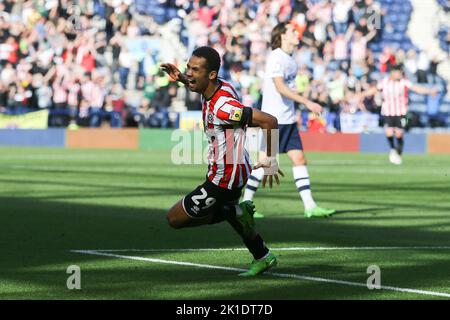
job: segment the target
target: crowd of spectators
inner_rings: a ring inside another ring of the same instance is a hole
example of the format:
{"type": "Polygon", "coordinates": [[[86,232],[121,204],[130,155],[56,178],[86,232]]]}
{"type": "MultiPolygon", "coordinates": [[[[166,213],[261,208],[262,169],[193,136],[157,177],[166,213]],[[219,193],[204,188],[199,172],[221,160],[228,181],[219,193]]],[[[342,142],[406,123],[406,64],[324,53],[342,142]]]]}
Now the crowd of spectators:
{"type": "Polygon", "coordinates": [[[87,126],[96,127],[106,124],[113,127],[134,126],[167,127],[175,125],[177,110],[200,110],[199,97],[176,84],[159,71],[158,65],[162,60],[175,63],[183,70],[185,60],[195,47],[205,45],[213,46],[222,56],[221,76],[233,82],[239,91],[245,105],[259,107],[261,99],[261,83],[269,50],[270,31],[278,21],[292,21],[301,37],[301,46],[294,55],[300,67],[296,81],[298,91],[311,99],[324,105],[327,111],[325,119],[315,119],[305,112],[298,115],[303,127],[313,130],[339,130],[339,117],[340,113],[379,112],[380,100],[376,97],[361,104],[356,97],[357,93],[370,87],[395,64],[403,63],[407,76],[419,82],[433,81],[438,61],[414,49],[406,51],[386,47],[379,54],[369,49],[369,43],[379,41],[384,28],[390,28],[383,21],[384,9],[376,0],[295,0],[262,1],[250,0],[168,0],[148,1],[148,7],[154,3],[175,14],[167,24],[159,25],[150,15],[143,16],[133,0],[81,0],[77,1],[57,0],[3,0],[0,5],[0,113],[19,114],[32,110],[51,109],[50,126],[87,126]],[[130,49],[132,41],[143,37],[162,41],[156,49],[147,48],[144,52],[130,49]]]}
{"type": "MultiPolygon", "coordinates": [[[[97,127],[105,123],[113,127],[128,125],[168,126],[167,108],[171,105],[166,96],[171,90],[157,90],[158,80],[154,76],[156,72],[152,53],[145,57],[139,57],[128,52],[126,41],[144,34],[130,13],[131,1],[99,1],[31,0],[27,1],[5,0],[0,5],[0,112],[15,115],[37,110],[51,109],[49,126],[86,126],[97,127]],[[130,89],[144,90],[146,97],[152,101],[151,105],[134,106],[127,103],[134,94],[130,89]],[[129,76],[130,70],[135,64],[137,69],[133,84],[129,76]]],[[[150,22],[150,29],[156,30],[158,26],[150,22]]]]}

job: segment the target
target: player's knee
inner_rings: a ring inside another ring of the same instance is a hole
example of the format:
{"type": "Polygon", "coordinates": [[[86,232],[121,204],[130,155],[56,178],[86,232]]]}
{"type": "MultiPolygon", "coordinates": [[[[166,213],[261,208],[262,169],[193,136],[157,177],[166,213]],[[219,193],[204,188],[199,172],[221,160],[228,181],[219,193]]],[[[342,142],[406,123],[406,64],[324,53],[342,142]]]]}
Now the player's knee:
{"type": "Polygon", "coordinates": [[[307,161],[305,157],[303,156],[299,156],[295,159],[294,164],[294,166],[305,166],[307,165],[307,161]]]}
{"type": "Polygon", "coordinates": [[[293,151],[292,152],[288,152],[288,154],[292,162],[293,166],[305,166],[307,163],[307,161],[304,153],[303,152],[293,151]]]}
{"type": "Polygon", "coordinates": [[[182,225],[179,220],[174,215],[169,212],[166,217],[166,218],[168,222],[169,226],[175,229],[179,229],[183,226],[182,225]]]}

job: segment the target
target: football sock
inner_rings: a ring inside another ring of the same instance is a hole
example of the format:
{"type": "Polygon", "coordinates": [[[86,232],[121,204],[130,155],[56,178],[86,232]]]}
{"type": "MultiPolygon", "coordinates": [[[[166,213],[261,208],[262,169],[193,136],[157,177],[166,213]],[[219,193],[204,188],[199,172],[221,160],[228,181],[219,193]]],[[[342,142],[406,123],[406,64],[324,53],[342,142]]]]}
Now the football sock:
{"type": "Polygon", "coordinates": [[[394,141],[394,137],[392,135],[391,137],[387,137],[387,139],[389,143],[391,149],[395,149],[394,141]]]}
{"type": "Polygon", "coordinates": [[[258,259],[258,260],[262,260],[268,257],[269,255],[269,250],[265,255],[258,259]]]}
{"type": "Polygon", "coordinates": [[[264,171],[263,167],[258,169],[254,170],[253,169],[247,183],[245,190],[243,199],[244,201],[251,200],[252,200],[254,195],[257,190],[262,179],[264,175],[264,171]]]}
{"type": "Polygon", "coordinates": [[[268,254],[269,250],[266,246],[262,238],[258,233],[255,238],[251,239],[249,238],[245,238],[243,239],[244,243],[256,261],[257,260],[261,259],[264,257],[268,254]]]}
{"type": "Polygon", "coordinates": [[[398,154],[401,155],[402,155],[404,143],[403,137],[399,138],[397,138],[397,147],[396,149],[398,154]]]}
{"type": "Polygon", "coordinates": [[[250,252],[253,256],[255,260],[261,259],[263,257],[270,251],[266,246],[261,236],[254,231],[251,235],[244,234],[242,225],[234,218],[226,219],[233,228],[242,238],[244,243],[250,252]]]}
{"type": "Polygon", "coordinates": [[[292,168],[295,183],[298,191],[303,202],[306,211],[307,210],[313,209],[317,206],[315,202],[312,197],[312,194],[310,188],[310,181],[308,173],[306,166],[296,166],[292,168]]]}

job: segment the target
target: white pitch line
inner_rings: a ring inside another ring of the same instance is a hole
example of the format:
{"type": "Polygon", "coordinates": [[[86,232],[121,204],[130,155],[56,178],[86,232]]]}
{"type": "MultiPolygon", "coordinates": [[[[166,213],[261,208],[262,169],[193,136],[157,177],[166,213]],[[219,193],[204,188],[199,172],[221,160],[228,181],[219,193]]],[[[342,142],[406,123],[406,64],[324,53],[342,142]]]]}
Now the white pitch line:
{"type": "MultiPolygon", "coordinates": [[[[373,247],[367,246],[369,247],[296,247],[274,248],[269,248],[273,251],[330,251],[349,250],[347,251],[356,250],[366,251],[373,250],[450,250],[450,246],[399,246],[385,247],[381,246],[377,247],[373,247]]],[[[222,251],[248,251],[248,248],[182,248],[160,249],[156,249],[97,249],[87,250],[85,251],[106,252],[199,252],[222,251]]]]}
{"type": "MultiPolygon", "coordinates": [[[[133,256],[119,255],[110,253],[94,251],[95,250],[71,250],[71,252],[85,254],[110,257],[117,258],[148,262],[166,264],[186,266],[210,269],[230,271],[241,272],[248,271],[245,269],[228,267],[211,265],[169,260],[149,258],[133,256]]],[[[320,282],[346,285],[351,286],[367,288],[367,284],[362,283],[314,277],[282,273],[268,272],[267,274],[277,277],[320,282]]],[[[444,297],[450,298],[450,293],[445,293],[404,288],[380,285],[380,289],[425,295],[444,297]]]]}
{"type": "Polygon", "coordinates": [[[231,271],[243,272],[248,271],[245,269],[233,268],[229,267],[225,267],[203,264],[199,264],[187,262],[183,262],[168,260],[141,257],[121,255],[111,254],[113,253],[100,252],[93,250],[71,250],[71,252],[77,253],[94,255],[111,257],[127,259],[140,261],[144,261],[156,263],[169,264],[185,266],[190,266],[211,269],[217,269],[231,271]]]}

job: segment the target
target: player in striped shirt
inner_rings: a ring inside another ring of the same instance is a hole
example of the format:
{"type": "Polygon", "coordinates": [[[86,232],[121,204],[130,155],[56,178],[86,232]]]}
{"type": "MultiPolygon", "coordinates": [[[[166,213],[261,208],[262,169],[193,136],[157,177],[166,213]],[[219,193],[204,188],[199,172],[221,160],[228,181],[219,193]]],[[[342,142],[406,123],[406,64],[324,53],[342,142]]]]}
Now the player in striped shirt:
{"type": "Polygon", "coordinates": [[[253,215],[255,211],[253,203],[249,201],[239,202],[242,188],[246,183],[251,171],[251,166],[248,154],[244,147],[245,131],[248,126],[258,126],[268,131],[268,156],[257,164],[254,168],[265,168],[265,179],[269,179],[270,186],[272,186],[272,176],[279,184],[278,173],[282,174],[278,167],[275,155],[271,151],[271,130],[277,128],[277,120],[268,114],[242,105],[233,87],[225,81],[217,77],[220,66],[220,57],[217,51],[209,47],[201,47],[194,50],[188,62],[186,74],[182,74],[173,64],[162,64],[162,69],[166,72],[175,80],[183,83],[190,90],[201,94],[204,129],[208,139],[209,150],[208,157],[209,164],[205,182],[175,204],[170,210],[167,216],[170,226],[177,229],[221,222],[226,220],[242,238],[244,243],[254,258],[249,270],[239,275],[246,276],[252,276],[257,275],[276,265],[277,261],[275,255],[269,251],[260,235],[255,231],[253,215]]]}
{"type": "Polygon", "coordinates": [[[406,116],[408,112],[408,90],[421,94],[426,94],[433,95],[437,93],[437,90],[416,85],[404,78],[401,65],[394,65],[391,70],[389,76],[379,81],[377,86],[359,95],[361,99],[381,92],[383,102],[382,103],[381,114],[384,118],[385,128],[385,132],[390,148],[389,159],[391,163],[398,165],[402,164],[402,160],[401,156],[403,151],[404,141],[404,130],[407,121],[406,116]],[[397,139],[395,144],[394,137],[397,139]]]}

